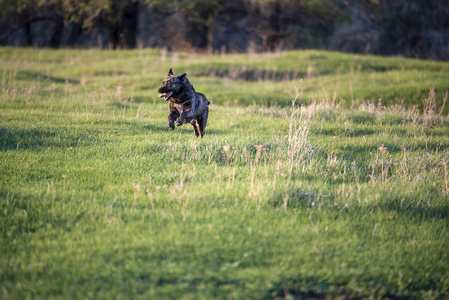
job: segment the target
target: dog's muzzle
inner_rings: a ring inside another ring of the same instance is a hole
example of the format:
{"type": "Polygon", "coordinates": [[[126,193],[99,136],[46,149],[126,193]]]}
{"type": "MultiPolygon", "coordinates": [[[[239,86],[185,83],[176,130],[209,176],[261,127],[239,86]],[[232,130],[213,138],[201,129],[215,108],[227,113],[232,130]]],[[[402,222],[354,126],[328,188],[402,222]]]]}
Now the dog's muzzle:
{"type": "Polygon", "coordinates": [[[163,94],[158,95],[160,96],[158,97],[161,98],[163,97],[166,100],[164,101],[168,101],[171,97],[173,93],[174,92],[172,92],[162,93],[162,91],[159,88],[158,92],[163,94]]]}

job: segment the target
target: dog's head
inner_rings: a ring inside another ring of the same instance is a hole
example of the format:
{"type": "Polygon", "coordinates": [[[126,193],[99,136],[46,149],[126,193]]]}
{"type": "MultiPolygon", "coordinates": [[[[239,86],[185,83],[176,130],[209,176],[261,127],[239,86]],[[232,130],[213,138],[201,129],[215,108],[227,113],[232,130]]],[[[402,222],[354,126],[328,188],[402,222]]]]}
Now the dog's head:
{"type": "Polygon", "coordinates": [[[175,75],[173,74],[172,69],[170,69],[167,76],[163,82],[162,84],[163,84],[158,90],[159,94],[160,92],[159,98],[160,98],[164,97],[165,101],[168,101],[171,97],[179,95],[183,90],[185,86],[185,84],[184,80],[186,76],[186,74],[185,73],[181,75],[175,75]]]}

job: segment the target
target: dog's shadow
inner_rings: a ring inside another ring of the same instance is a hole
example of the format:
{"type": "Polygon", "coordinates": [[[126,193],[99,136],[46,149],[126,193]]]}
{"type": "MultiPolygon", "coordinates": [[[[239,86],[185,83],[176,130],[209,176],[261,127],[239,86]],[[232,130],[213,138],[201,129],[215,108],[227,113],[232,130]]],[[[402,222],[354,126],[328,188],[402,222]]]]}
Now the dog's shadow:
{"type": "Polygon", "coordinates": [[[145,124],[143,128],[151,132],[169,132],[168,126],[157,125],[149,124],[145,124]]]}
{"type": "MultiPolygon", "coordinates": [[[[173,134],[179,133],[183,135],[194,135],[194,131],[192,126],[187,124],[184,124],[184,125],[177,127],[172,131],[169,130],[168,127],[160,126],[148,126],[148,129],[160,132],[163,131],[173,134]]],[[[220,135],[224,134],[228,131],[227,130],[217,129],[214,128],[210,129],[206,129],[205,136],[206,138],[207,136],[208,135],[220,135]]]]}
{"type": "MultiPolygon", "coordinates": [[[[192,126],[188,124],[185,124],[181,126],[177,127],[172,131],[170,131],[167,125],[166,125],[147,124],[143,126],[144,129],[150,132],[165,132],[169,134],[173,134],[180,133],[183,135],[185,134],[186,135],[191,134],[189,135],[194,135],[194,131],[192,126]]],[[[205,136],[210,135],[219,135],[226,134],[229,130],[225,130],[212,128],[210,129],[206,129],[206,133],[205,136]]]]}
{"type": "Polygon", "coordinates": [[[206,135],[208,134],[212,134],[221,135],[229,131],[229,130],[213,129],[206,129],[206,135]]]}

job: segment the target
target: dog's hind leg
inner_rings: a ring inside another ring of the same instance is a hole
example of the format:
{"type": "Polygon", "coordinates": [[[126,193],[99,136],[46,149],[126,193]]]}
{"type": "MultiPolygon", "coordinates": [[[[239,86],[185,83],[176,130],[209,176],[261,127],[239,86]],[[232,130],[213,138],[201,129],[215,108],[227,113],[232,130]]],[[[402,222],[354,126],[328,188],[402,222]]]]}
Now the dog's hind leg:
{"type": "Polygon", "coordinates": [[[169,131],[170,130],[174,130],[175,126],[174,122],[179,116],[180,115],[178,111],[176,110],[172,110],[169,115],[168,118],[169,131]]]}
{"type": "Polygon", "coordinates": [[[202,138],[203,137],[205,133],[205,129],[207,125],[208,114],[208,110],[206,110],[206,112],[199,118],[198,119],[198,129],[200,133],[200,137],[202,138]]]}
{"type": "Polygon", "coordinates": [[[197,120],[192,120],[190,123],[192,126],[193,127],[195,136],[197,136],[197,138],[200,134],[199,127],[197,120]]]}
{"type": "Polygon", "coordinates": [[[198,117],[197,122],[197,129],[199,134],[197,135],[202,138],[203,138],[204,134],[204,129],[202,125],[203,123],[203,119],[202,117],[198,117]]]}

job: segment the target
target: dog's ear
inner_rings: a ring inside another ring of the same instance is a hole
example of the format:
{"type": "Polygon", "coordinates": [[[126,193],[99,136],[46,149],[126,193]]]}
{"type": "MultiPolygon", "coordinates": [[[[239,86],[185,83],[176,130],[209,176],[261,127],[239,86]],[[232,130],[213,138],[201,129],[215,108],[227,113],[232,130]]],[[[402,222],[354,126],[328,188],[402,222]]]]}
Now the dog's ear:
{"type": "Polygon", "coordinates": [[[168,76],[173,75],[174,75],[172,69],[173,68],[171,68],[168,73],[168,76]]]}
{"type": "Polygon", "coordinates": [[[177,77],[182,80],[183,79],[186,77],[186,73],[183,74],[179,76],[177,77]]]}

